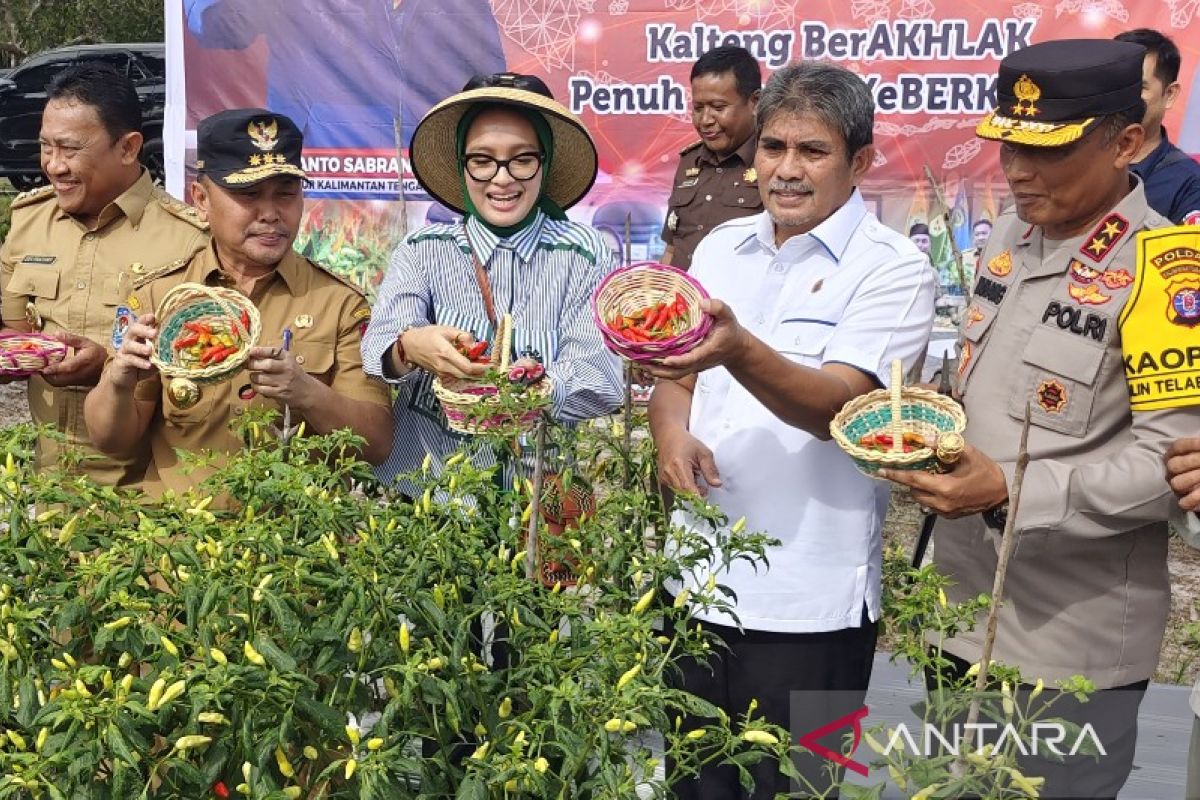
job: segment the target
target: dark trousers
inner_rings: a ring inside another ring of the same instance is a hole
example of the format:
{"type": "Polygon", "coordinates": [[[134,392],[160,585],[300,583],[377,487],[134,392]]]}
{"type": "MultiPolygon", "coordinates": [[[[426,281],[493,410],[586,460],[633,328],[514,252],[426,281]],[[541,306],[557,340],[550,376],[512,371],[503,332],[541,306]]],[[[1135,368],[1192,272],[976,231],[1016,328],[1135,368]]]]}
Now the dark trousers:
{"type": "MultiPolygon", "coordinates": [[[[878,625],[869,621],[865,609],[860,627],[827,632],[796,634],[737,629],[701,622],[704,629],[722,638],[727,648],[716,647],[707,663],[686,659],[681,663],[682,687],[725,710],[734,720],[745,714],[753,698],[759,703],[755,715],[789,730],[794,738],[826,725],[862,707],[872,668],[878,625]]],[[[733,800],[749,796],[740,786],[737,768],[730,766],[710,766],[703,769],[698,778],[678,781],[671,788],[680,800],[733,800]]],[[[752,798],[773,798],[776,793],[802,791],[779,773],[776,761],[766,759],[749,768],[756,783],[752,798]]],[[[797,767],[819,792],[831,784],[836,773],[831,761],[806,753],[796,760],[797,767]]],[[[834,750],[841,751],[843,729],[820,742],[834,750]]],[[[704,723],[694,719],[685,724],[685,729],[704,723]]]]}
{"type": "MultiPolygon", "coordinates": [[[[1081,702],[1072,695],[1047,688],[1033,703],[1053,702],[1041,716],[1041,720],[1063,719],[1082,728],[1090,724],[1105,754],[1098,757],[1081,754],[1065,755],[1062,762],[1040,755],[1018,755],[1018,767],[1027,777],[1042,777],[1046,779],[1040,793],[1042,799],[1102,800],[1116,797],[1132,770],[1136,744],[1138,709],[1150,681],[1141,681],[1133,684],[1097,691],[1088,696],[1087,702],[1081,702]]],[[[971,664],[945,652],[942,654],[954,664],[943,676],[955,681],[963,678],[971,664]]],[[[1021,686],[1014,693],[1014,702],[1019,707],[1027,707],[1032,686],[1021,686]]],[[[1076,735],[1069,735],[1059,749],[1068,752],[1077,740],[1076,735]]],[[[926,671],[927,690],[936,687],[936,673],[926,671]]]]}

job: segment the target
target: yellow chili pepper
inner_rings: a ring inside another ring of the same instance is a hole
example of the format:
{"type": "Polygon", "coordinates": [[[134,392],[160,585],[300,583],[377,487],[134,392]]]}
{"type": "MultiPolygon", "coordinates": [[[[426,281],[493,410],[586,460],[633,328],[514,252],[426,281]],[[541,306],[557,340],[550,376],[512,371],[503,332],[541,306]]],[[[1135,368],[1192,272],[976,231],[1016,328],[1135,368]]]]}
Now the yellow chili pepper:
{"type": "Polygon", "coordinates": [[[623,673],[619,678],[616,685],[616,689],[620,691],[642,671],[642,664],[637,664],[623,673]]]}
{"type": "Polygon", "coordinates": [[[744,732],[741,737],[745,742],[766,746],[773,746],[779,744],[779,739],[774,735],[766,731],[760,730],[750,730],[744,732]]]}
{"type": "Polygon", "coordinates": [[[228,720],[226,716],[218,712],[202,712],[197,715],[198,722],[209,724],[227,724],[228,720]]]}
{"type": "Polygon", "coordinates": [[[278,769],[284,777],[293,777],[296,772],[281,747],[277,745],[274,751],[274,754],[278,769]]]}
{"type": "Polygon", "coordinates": [[[357,747],[360,741],[360,734],[356,726],[346,725],[345,730],[348,739],[353,746],[357,747]]]}
{"type": "Polygon", "coordinates": [[[259,666],[265,666],[265,659],[253,646],[249,641],[244,642],[243,651],[246,658],[249,661],[253,664],[259,666]]]}
{"type": "Polygon", "coordinates": [[[735,522],[731,528],[731,533],[738,534],[744,530],[746,526],[746,517],[742,516],[735,522]]]}
{"type": "Polygon", "coordinates": [[[344,776],[345,780],[350,780],[356,772],[358,764],[357,760],[353,758],[347,760],[344,771],[344,776]]]}
{"type": "Polygon", "coordinates": [[[183,751],[208,744],[212,741],[212,737],[200,735],[185,735],[176,740],[174,747],[175,751],[183,751]]]}
{"type": "Polygon", "coordinates": [[[540,774],[544,774],[549,768],[549,763],[546,758],[539,756],[535,761],[533,767],[535,771],[540,774]]]}
{"type": "Polygon", "coordinates": [[[610,733],[615,733],[619,732],[628,734],[636,730],[638,726],[634,722],[627,720],[622,720],[618,718],[612,718],[604,723],[604,730],[610,733]]]}
{"type": "Polygon", "coordinates": [[[400,649],[403,654],[408,655],[410,651],[411,643],[411,635],[407,623],[402,623],[400,627],[399,636],[398,635],[400,649]]]}
{"type": "Polygon", "coordinates": [[[316,748],[310,745],[306,745],[303,749],[303,754],[306,759],[311,760],[315,760],[318,758],[319,754],[316,748]]]}
{"type": "Polygon", "coordinates": [[[226,665],[228,660],[225,654],[219,649],[214,647],[209,649],[209,654],[213,661],[220,665],[226,665]]]}
{"type": "Polygon", "coordinates": [[[360,628],[354,627],[351,631],[347,643],[347,648],[353,653],[357,653],[361,651],[363,646],[363,635],[360,628]]]}
{"type": "Polygon", "coordinates": [[[134,621],[134,616],[126,615],[105,624],[104,629],[111,631],[118,630],[128,626],[134,621]]]}
{"type": "Polygon", "coordinates": [[[644,593],[634,605],[632,611],[635,614],[639,614],[645,611],[650,605],[656,594],[656,588],[651,588],[644,593]]]}
{"type": "Polygon", "coordinates": [[[703,738],[706,734],[706,730],[702,729],[696,729],[688,732],[684,737],[688,740],[695,741],[703,738]]]}
{"type": "Polygon", "coordinates": [[[511,714],[513,705],[512,701],[510,697],[504,697],[498,708],[498,714],[499,718],[504,719],[508,718],[511,714]]]}
{"type": "Polygon", "coordinates": [[[381,749],[384,743],[384,739],[380,737],[373,737],[367,741],[366,745],[368,750],[373,752],[381,749]]]}
{"type": "Polygon", "coordinates": [[[184,693],[186,689],[186,681],[181,679],[171,684],[163,693],[157,708],[164,708],[184,693]]]}
{"type": "Polygon", "coordinates": [[[166,683],[164,679],[159,677],[152,685],[148,695],[147,709],[154,712],[158,707],[166,687],[166,683]]]}
{"type": "Polygon", "coordinates": [[[179,652],[178,648],[169,638],[165,636],[160,636],[160,642],[165,650],[171,655],[176,658],[179,656],[179,652]]]}

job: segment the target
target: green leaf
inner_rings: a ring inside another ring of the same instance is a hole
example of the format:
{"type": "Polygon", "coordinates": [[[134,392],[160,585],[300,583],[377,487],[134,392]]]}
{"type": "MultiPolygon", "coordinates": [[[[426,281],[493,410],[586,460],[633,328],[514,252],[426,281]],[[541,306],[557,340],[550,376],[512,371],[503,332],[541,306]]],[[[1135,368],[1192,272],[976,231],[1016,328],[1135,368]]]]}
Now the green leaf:
{"type": "Polygon", "coordinates": [[[346,716],[324,703],[303,695],[298,695],[295,701],[295,707],[302,717],[315,724],[330,738],[337,741],[343,740],[345,735],[346,716]]]}
{"type": "Polygon", "coordinates": [[[276,669],[282,672],[295,672],[297,668],[296,660],[277,646],[266,634],[260,633],[255,638],[254,646],[276,669]]]}
{"type": "Polygon", "coordinates": [[[105,734],[105,741],[115,757],[127,763],[132,767],[136,768],[137,762],[132,752],[131,752],[120,731],[116,725],[110,724],[106,727],[105,734]]]}

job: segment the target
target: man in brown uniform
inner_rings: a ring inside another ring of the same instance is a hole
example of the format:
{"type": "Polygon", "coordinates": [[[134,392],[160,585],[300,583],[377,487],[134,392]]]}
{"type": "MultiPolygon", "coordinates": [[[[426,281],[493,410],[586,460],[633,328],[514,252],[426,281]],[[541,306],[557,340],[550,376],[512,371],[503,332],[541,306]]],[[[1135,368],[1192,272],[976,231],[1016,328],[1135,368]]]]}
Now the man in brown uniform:
{"type": "Polygon", "coordinates": [[[745,48],[734,46],[722,46],[708,51],[697,60],[691,71],[692,107],[693,124],[701,139],[680,151],[680,162],[675,176],[665,224],[660,236],[667,245],[661,262],[685,269],[690,267],[693,252],[701,239],[721,222],[758,213],[763,209],[753,164],[756,146],[754,110],[760,93],[761,75],[758,63],[745,48]]]}
{"type": "MultiPolygon", "coordinates": [[[[1141,181],[1127,171],[1142,142],[1141,46],[1124,42],[1075,40],[1040,43],[1007,56],[1000,64],[997,108],[978,125],[978,136],[1000,141],[1000,161],[1016,207],[999,217],[979,263],[973,296],[963,321],[961,363],[956,387],[967,412],[970,445],[955,471],[942,476],[889,472],[885,477],[912,487],[913,498],[941,515],[935,530],[937,567],[955,582],[947,594],[957,602],[991,590],[1016,464],[1025,408],[1030,408],[1029,456],[1014,525],[1020,540],[1009,566],[993,659],[1019,667],[1025,681],[1053,683],[1080,673],[1099,689],[1085,705],[1063,692],[1048,715],[1091,724],[1105,752],[1097,761],[1080,753],[1060,764],[1047,757],[1023,759],[1025,774],[1045,776],[1044,797],[1115,797],[1132,768],[1139,704],[1156,666],[1169,606],[1166,520],[1172,504],[1161,461],[1169,440],[1196,430],[1196,410],[1132,411],[1122,350],[1126,321],[1142,302],[1163,305],[1163,297],[1133,292],[1138,272],[1136,234],[1169,224],[1148,206],[1141,181]]],[[[983,625],[946,643],[960,675],[980,659],[983,625]]]]}
{"type": "Polygon", "coordinates": [[[180,260],[136,282],[127,304],[142,315],[130,326],[123,343],[85,404],[86,421],[97,447],[107,453],[124,453],[148,434],[154,457],[146,480],[147,492],[183,491],[203,479],[203,473],[184,474],[175,450],[233,452],[243,444],[228,428],[229,419],[249,406],[290,407],[294,422],[304,421],[308,430],[323,433],[348,426],[366,439],[363,456],[374,464],[386,458],[391,442],[390,396],[385,385],[363,373],[359,343],[369,317],[368,304],[359,290],[292,251],[303,208],[300,132],[289,118],[259,108],[224,111],[201,122],[197,129],[198,179],[191,188],[198,211],[212,226],[212,245],[193,257],[180,260]],[[150,364],[156,309],[169,289],[184,282],[231,286],[251,298],[261,314],[264,344],[251,349],[245,370],[225,382],[200,387],[178,378],[165,382],[150,364]],[[291,332],[290,348],[283,345],[285,328],[291,332]]]}
{"type": "MultiPolygon", "coordinates": [[[[133,84],[106,64],[83,64],[63,71],[50,83],[41,129],[41,165],[51,185],[19,196],[13,203],[12,228],[0,251],[0,309],[5,327],[23,331],[40,330],[55,335],[74,350],[65,360],[28,379],[30,412],[35,423],[53,425],[86,454],[98,456],[88,437],[83,418],[84,394],[97,380],[113,344],[115,321],[133,280],[168,263],[197,252],[207,244],[207,228],[192,209],[157,189],[138,160],[142,142],[140,105],[133,84]]],[[[79,468],[97,482],[124,486],[142,479],[149,449],[133,448],[126,457],[88,459],[79,468]]],[[[38,466],[43,469],[57,462],[61,445],[43,436],[38,445],[38,466]]]]}

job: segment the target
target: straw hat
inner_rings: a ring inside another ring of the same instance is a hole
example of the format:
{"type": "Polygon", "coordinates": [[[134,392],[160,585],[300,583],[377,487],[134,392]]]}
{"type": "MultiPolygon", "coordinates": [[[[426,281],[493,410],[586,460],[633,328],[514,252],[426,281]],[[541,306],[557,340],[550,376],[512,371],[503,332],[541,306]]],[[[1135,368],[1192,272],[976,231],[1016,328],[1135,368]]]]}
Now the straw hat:
{"type": "Polygon", "coordinates": [[[580,120],[561,104],[538,93],[507,86],[488,86],[461,92],[440,102],[425,115],[414,133],[410,150],[410,160],[414,174],[429,194],[448,207],[464,213],[463,180],[456,152],[456,132],[459,121],[471,106],[478,103],[493,104],[529,109],[541,114],[551,128],[554,144],[553,160],[543,180],[542,191],[561,208],[566,209],[578,202],[590,189],[598,174],[598,157],[594,143],[580,120]]]}

